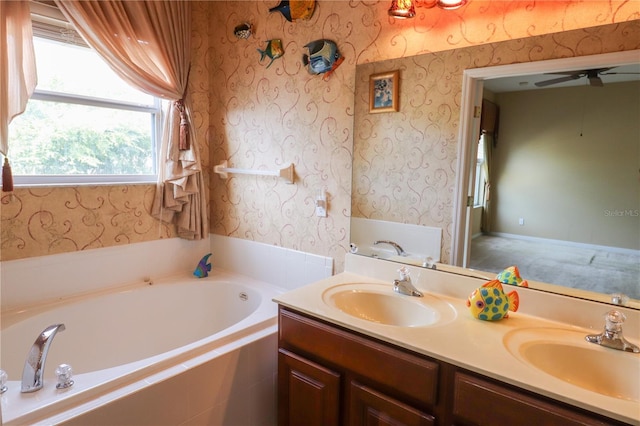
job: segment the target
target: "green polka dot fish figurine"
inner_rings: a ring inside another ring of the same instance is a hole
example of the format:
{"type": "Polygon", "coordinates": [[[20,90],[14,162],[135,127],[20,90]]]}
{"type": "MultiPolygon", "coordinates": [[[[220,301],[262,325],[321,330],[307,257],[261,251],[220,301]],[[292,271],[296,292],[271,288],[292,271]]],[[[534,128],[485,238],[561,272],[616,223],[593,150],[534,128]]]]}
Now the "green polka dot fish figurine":
{"type": "Polygon", "coordinates": [[[519,305],[519,297],[516,291],[505,294],[500,280],[493,280],[486,283],[481,287],[473,291],[467,300],[466,304],[473,316],[478,319],[488,321],[495,321],[503,318],[507,318],[509,311],[516,312],[519,305]]]}
{"type": "Polygon", "coordinates": [[[496,278],[499,281],[503,284],[518,286],[523,287],[528,287],[528,282],[521,277],[517,266],[510,266],[499,273],[496,278]]]}

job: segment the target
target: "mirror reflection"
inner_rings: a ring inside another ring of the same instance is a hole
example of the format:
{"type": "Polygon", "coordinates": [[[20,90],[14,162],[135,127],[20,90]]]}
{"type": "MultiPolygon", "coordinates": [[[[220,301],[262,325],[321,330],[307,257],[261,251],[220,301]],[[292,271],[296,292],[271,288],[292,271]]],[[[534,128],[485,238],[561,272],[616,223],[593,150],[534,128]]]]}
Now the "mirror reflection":
{"type": "MultiPolygon", "coordinates": [[[[497,107],[495,128],[480,129],[480,120],[475,120],[476,131],[469,146],[468,189],[474,201],[463,216],[460,226],[466,237],[456,253],[456,193],[458,141],[463,70],[479,67],[477,55],[492,56],[478,47],[448,51],[357,66],[352,205],[352,221],[374,221],[416,225],[440,230],[438,261],[447,264],[459,264],[482,272],[482,276],[491,277],[508,266],[517,265],[532,287],[608,301],[613,293],[623,293],[640,300],[640,174],[640,128],[637,118],[640,114],[640,66],[623,67],[618,62],[593,68],[612,68],[595,75],[546,75],[542,71],[508,80],[484,75],[478,100],[483,98],[497,107]],[[368,112],[367,78],[372,74],[400,69],[400,108],[398,113],[372,114],[368,112]],[[536,91],[535,81],[553,81],[536,91]],[[635,81],[617,81],[625,73],[635,81]],[[487,155],[486,146],[493,148],[487,155]]],[[[567,32],[566,38],[531,38],[530,46],[553,50],[557,43],[581,43],[575,32],[567,32]]],[[[515,57],[504,59],[510,64],[530,44],[516,41],[494,44],[494,56],[508,52],[515,57]]],[[[352,240],[362,253],[387,258],[393,255],[352,233],[352,240]]],[[[429,250],[423,250],[410,239],[408,253],[413,264],[433,257],[429,250]]],[[[395,240],[393,235],[375,236],[379,239],[395,240]]],[[[480,273],[460,268],[460,273],[480,273]]],[[[580,67],[570,71],[589,71],[580,67]]]]}
{"type": "Polygon", "coordinates": [[[475,170],[474,201],[471,217],[471,241],[465,267],[498,273],[505,263],[518,265],[522,273],[534,280],[603,293],[621,293],[640,300],[640,230],[639,191],[640,101],[640,64],[582,70],[566,75],[536,75],[484,81],[483,98],[499,122],[496,126],[482,123],[475,170]]]}

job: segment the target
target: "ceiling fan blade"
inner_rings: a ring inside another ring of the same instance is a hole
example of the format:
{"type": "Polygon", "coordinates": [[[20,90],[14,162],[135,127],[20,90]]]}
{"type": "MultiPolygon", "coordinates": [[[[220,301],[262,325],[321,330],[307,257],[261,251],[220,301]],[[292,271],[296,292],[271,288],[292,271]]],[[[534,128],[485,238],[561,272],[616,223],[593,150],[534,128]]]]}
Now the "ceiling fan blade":
{"type": "Polygon", "coordinates": [[[640,75],[640,73],[636,72],[608,72],[604,73],[600,73],[600,75],[640,75]]]}
{"type": "Polygon", "coordinates": [[[603,68],[605,69],[600,69],[588,70],[586,75],[588,79],[591,86],[598,87],[603,87],[603,83],[599,75],[600,72],[609,70],[611,68],[603,68]]]}
{"type": "Polygon", "coordinates": [[[580,74],[571,74],[571,75],[563,77],[547,80],[535,83],[535,86],[539,87],[543,87],[568,81],[575,80],[580,78],[580,74]]]}
{"type": "Polygon", "coordinates": [[[591,86],[599,87],[603,87],[604,86],[602,81],[600,77],[596,76],[595,77],[591,76],[588,77],[591,86]]]}

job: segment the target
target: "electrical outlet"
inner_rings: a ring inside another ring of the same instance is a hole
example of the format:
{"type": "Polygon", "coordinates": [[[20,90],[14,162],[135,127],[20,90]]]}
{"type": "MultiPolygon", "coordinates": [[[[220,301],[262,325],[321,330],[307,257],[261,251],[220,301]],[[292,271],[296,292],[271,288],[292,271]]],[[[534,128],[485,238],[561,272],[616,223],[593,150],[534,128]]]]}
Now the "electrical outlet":
{"type": "Polygon", "coordinates": [[[520,226],[523,226],[524,224],[524,218],[519,218],[518,222],[520,226]]]}

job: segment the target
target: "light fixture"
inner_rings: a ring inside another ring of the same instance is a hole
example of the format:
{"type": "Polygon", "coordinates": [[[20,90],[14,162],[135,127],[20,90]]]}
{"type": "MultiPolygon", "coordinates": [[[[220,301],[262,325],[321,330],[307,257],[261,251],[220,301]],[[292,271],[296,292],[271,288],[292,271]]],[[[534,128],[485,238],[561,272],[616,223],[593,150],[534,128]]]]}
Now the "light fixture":
{"type": "Polygon", "coordinates": [[[439,7],[446,10],[452,10],[457,9],[461,7],[467,3],[467,0],[438,0],[436,4],[439,7]]]}
{"type": "Polygon", "coordinates": [[[388,11],[388,15],[398,18],[411,18],[415,16],[415,7],[412,0],[392,0],[390,9],[388,11]]]}
{"type": "Polygon", "coordinates": [[[388,12],[389,15],[398,18],[411,18],[415,16],[415,7],[421,7],[429,9],[437,6],[438,7],[445,10],[455,10],[465,5],[469,0],[392,0],[390,8],[388,12]]]}

